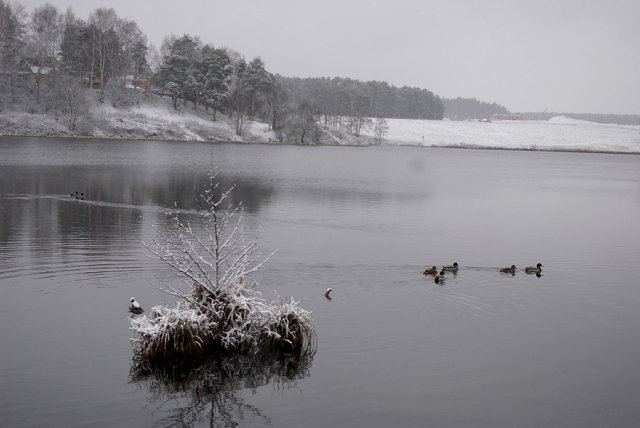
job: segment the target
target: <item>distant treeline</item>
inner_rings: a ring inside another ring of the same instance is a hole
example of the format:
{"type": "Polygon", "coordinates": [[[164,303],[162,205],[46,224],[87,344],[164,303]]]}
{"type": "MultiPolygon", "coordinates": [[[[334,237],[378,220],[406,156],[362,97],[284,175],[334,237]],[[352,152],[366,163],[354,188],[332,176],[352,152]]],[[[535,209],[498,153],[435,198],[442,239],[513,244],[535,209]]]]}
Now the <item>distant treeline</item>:
{"type": "Polygon", "coordinates": [[[278,76],[283,86],[289,93],[293,101],[298,102],[305,100],[313,105],[322,116],[358,116],[415,119],[442,119],[444,115],[444,107],[440,98],[430,91],[425,89],[414,87],[396,87],[381,81],[373,81],[363,82],[358,80],[337,77],[331,78],[290,78],[278,76]]]}
{"type": "Polygon", "coordinates": [[[525,113],[520,113],[519,116],[524,120],[548,120],[557,116],[563,116],[574,119],[607,124],[632,125],[640,125],[640,115],[601,114],[583,113],[568,113],[546,112],[529,112],[525,113]]]}
{"type": "Polygon", "coordinates": [[[507,115],[510,113],[507,108],[494,102],[490,103],[480,101],[474,98],[459,98],[451,99],[441,98],[445,109],[445,118],[452,120],[489,119],[494,115],[507,115]]]}

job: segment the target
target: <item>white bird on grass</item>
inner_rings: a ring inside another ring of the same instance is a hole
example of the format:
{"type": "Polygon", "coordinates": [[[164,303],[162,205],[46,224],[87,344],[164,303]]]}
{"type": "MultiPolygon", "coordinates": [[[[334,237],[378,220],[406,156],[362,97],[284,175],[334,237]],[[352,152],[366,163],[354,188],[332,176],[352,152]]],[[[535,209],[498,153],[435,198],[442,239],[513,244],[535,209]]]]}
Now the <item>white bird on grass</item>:
{"type": "Polygon", "coordinates": [[[138,315],[143,313],[144,311],[140,304],[138,303],[134,297],[131,297],[131,304],[128,311],[135,315],[138,315]]]}

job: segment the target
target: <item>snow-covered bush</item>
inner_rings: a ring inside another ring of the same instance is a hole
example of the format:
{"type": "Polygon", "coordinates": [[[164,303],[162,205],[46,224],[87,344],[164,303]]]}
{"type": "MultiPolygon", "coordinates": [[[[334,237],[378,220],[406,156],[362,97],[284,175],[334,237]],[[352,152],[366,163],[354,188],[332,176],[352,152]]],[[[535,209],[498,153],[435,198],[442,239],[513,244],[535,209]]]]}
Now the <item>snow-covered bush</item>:
{"type": "Polygon", "coordinates": [[[209,184],[201,197],[202,209],[193,225],[176,211],[169,213],[170,221],[166,226],[156,227],[157,237],[144,245],[153,255],[175,270],[181,279],[180,286],[161,285],[157,288],[179,299],[176,307],[154,306],[148,315],[131,318],[131,328],[137,335],[132,339],[134,358],[140,362],[168,365],[183,359],[193,360],[223,353],[268,353],[291,354],[312,353],[316,347],[315,335],[310,312],[303,309],[296,300],[266,302],[257,290],[257,283],[247,283],[247,276],[262,267],[267,260],[257,263],[252,260],[259,247],[254,240],[246,242],[243,231],[241,205],[231,205],[230,194],[233,189],[223,192],[218,191],[219,184],[213,169],[209,173],[209,184]]]}

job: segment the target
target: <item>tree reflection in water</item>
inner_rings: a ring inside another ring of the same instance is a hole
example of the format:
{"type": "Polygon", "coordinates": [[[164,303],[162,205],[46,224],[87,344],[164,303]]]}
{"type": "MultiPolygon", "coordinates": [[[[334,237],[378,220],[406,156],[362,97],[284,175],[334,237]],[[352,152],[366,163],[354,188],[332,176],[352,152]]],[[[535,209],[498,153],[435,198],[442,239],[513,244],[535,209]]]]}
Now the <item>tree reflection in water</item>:
{"type": "Polygon", "coordinates": [[[167,415],[155,421],[155,426],[170,427],[205,425],[214,426],[233,427],[238,426],[239,422],[250,417],[263,419],[265,423],[271,423],[270,418],[263,414],[261,410],[244,402],[239,393],[243,390],[256,391],[259,387],[271,384],[277,389],[286,389],[297,386],[297,381],[309,375],[314,353],[291,356],[248,356],[236,355],[223,357],[192,367],[153,367],[146,364],[134,364],[130,372],[130,380],[142,389],[148,389],[151,395],[150,401],[158,405],[157,409],[167,415]]]}

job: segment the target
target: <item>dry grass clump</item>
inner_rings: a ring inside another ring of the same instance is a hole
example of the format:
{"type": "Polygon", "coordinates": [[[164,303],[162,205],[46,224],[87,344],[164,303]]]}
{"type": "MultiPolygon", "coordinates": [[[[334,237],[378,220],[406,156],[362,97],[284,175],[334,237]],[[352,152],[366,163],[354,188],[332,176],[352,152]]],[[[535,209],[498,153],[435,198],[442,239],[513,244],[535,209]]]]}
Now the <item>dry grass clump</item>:
{"type": "Polygon", "coordinates": [[[184,220],[174,211],[168,226],[156,229],[158,237],[153,241],[145,245],[154,255],[174,269],[182,279],[180,286],[174,287],[164,285],[157,288],[179,299],[176,307],[157,306],[152,308],[150,314],[131,319],[131,328],[138,336],[132,340],[135,361],[160,365],[171,365],[183,359],[195,360],[222,353],[257,354],[299,354],[315,352],[316,338],[310,312],[305,310],[293,299],[268,303],[260,295],[255,282],[248,284],[246,279],[248,275],[263,266],[266,260],[255,264],[252,257],[258,248],[255,241],[245,242],[241,224],[242,220],[240,208],[222,204],[228,201],[231,190],[217,195],[216,175],[211,170],[209,176],[210,182],[202,197],[204,208],[194,225],[184,220]]]}
{"type": "Polygon", "coordinates": [[[287,302],[272,303],[267,309],[264,314],[265,320],[261,337],[261,346],[272,351],[290,354],[297,354],[315,348],[315,333],[311,318],[311,313],[301,308],[298,302],[292,298],[287,302]]]}
{"type": "Polygon", "coordinates": [[[171,361],[177,358],[192,357],[201,355],[212,341],[212,334],[209,323],[205,316],[190,308],[184,307],[179,302],[175,308],[169,308],[165,306],[154,306],[148,316],[132,318],[131,322],[132,328],[138,333],[139,338],[134,340],[134,355],[136,359],[154,361],[171,361]]]}

